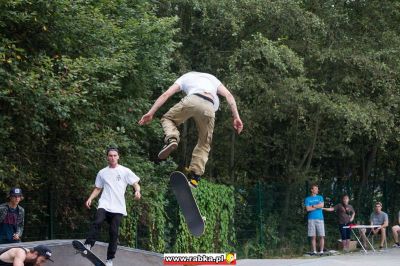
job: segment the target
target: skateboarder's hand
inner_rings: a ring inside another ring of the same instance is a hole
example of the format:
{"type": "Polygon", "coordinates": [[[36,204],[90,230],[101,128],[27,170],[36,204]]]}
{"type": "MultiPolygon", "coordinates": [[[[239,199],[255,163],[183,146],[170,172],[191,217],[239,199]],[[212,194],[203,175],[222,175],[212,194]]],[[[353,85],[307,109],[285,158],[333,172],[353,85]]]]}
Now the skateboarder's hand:
{"type": "Polygon", "coordinates": [[[85,204],[85,206],[89,209],[90,209],[92,201],[91,199],[88,199],[85,204]]]}
{"type": "Polygon", "coordinates": [[[143,115],[139,122],[140,125],[143,125],[148,123],[151,122],[153,118],[153,114],[148,113],[144,115],[143,115]]]}
{"type": "Polygon", "coordinates": [[[135,199],[138,200],[141,198],[141,194],[140,191],[136,191],[135,194],[135,199]]]}
{"type": "Polygon", "coordinates": [[[13,236],[13,240],[20,240],[19,234],[15,233],[13,236]]]}
{"type": "Polygon", "coordinates": [[[234,118],[233,122],[233,126],[235,130],[236,130],[239,135],[243,129],[243,124],[240,118],[234,118]]]}

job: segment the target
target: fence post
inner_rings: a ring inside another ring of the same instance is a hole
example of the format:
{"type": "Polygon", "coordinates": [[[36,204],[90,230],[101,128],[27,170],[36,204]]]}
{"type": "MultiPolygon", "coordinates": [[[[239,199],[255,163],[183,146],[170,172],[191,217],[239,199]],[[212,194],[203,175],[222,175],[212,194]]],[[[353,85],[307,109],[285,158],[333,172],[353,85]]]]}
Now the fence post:
{"type": "Polygon", "coordinates": [[[137,224],[135,229],[136,231],[135,244],[135,248],[138,249],[139,249],[138,244],[138,224],[137,224]]]}
{"type": "Polygon", "coordinates": [[[259,229],[260,233],[259,244],[262,245],[263,245],[264,240],[263,237],[263,219],[262,206],[262,202],[261,195],[262,197],[261,188],[261,182],[262,181],[258,180],[258,201],[259,209],[258,207],[259,225],[259,229]]]}
{"type": "Polygon", "coordinates": [[[53,198],[52,186],[50,183],[50,188],[48,193],[48,197],[49,215],[49,226],[48,235],[48,239],[53,239],[54,237],[54,202],[53,204],[54,199],[53,198]]]}
{"type": "Polygon", "coordinates": [[[235,162],[235,140],[236,132],[232,130],[231,140],[231,144],[230,161],[229,174],[232,181],[234,181],[236,183],[234,172],[235,162]]]}

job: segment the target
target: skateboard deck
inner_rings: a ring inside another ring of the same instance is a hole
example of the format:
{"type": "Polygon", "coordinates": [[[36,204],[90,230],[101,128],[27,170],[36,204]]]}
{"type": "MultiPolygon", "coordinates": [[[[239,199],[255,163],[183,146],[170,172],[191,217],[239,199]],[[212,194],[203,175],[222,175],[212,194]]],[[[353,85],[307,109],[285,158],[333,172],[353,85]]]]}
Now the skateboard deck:
{"type": "Polygon", "coordinates": [[[86,258],[96,266],[106,266],[104,262],[99,258],[91,251],[85,248],[84,244],[80,241],[76,240],[73,240],[72,243],[73,247],[84,257],[86,258]]]}
{"type": "Polygon", "coordinates": [[[319,253],[308,252],[303,255],[305,256],[313,256],[317,257],[324,256],[332,256],[341,254],[337,251],[333,250],[327,250],[326,252],[325,250],[323,254],[319,253]]]}
{"type": "Polygon", "coordinates": [[[204,232],[205,228],[205,223],[203,218],[198,207],[187,180],[186,176],[182,173],[178,171],[174,171],[170,176],[170,183],[172,190],[175,195],[186,222],[191,233],[192,234],[197,237],[201,236],[204,232]]]}

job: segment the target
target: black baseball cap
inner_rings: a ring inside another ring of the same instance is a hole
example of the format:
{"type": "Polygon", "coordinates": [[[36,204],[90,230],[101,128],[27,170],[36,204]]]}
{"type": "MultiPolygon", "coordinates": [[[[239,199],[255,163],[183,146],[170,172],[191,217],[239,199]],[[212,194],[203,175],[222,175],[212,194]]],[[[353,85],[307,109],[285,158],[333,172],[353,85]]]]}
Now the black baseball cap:
{"type": "Polygon", "coordinates": [[[23,190],[17,187],[15,187],[11,189],[9,193],[10,198],[12,196],[23,196],[22,191],[23,190]]]}
{"type": "Polygon", "coordinates": [[[50,257],[52,256],[52,252],[47,246],[43,245],[39,245],[32,248],[34,249],[32,250],[37,252],[39,256],[44,256],[46,259],[51,261],[54,262],[50,257]]]}

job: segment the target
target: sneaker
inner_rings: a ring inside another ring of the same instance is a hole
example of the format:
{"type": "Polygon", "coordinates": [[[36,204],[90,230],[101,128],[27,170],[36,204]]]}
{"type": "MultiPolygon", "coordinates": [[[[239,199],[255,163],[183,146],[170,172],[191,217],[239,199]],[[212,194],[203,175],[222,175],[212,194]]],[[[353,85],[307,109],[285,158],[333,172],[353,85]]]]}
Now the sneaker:
{"type": "Polygon", "coordinates": [[[324,254],[324,251],[320,251],[319,254],[321,256],[325,255],[324,254]]]}
{"type": "Polygon", "coordinates": [[[196,173],[190,172],[187,178],[188,179],[188,183],[190,187],[195,189],[197,188],[201,178],[200,176],[195,174],[196,173]]]}
{"type": "Polygon", "coordinates": [[[108,266],[113,266],[113,264],[112,259],[108,259],[110,260],[106,260],[105,265],[108,266]]]}
{"type": "Polygon", "coordinates": [[[158,156],[159,159],[163,160],[167,158],[170,154],[170,153],[176,149],[177,149],[178,145],[177,140],[176,138],[171,138],[167,140],[167,142],[159,153],[158,156]]]}
{"type": "Polygon", "coordinates": [[[393,246],[393,247],[398,248],[400,247],[400,243],[395,243],[393,246]]]}
{"type": "Polygon", "coordinates": [[[91,250],[92,246],[90,244],[86,244],[84,245],[85,249],[90,250],[91,250]]]}
{"type": "Polygon", "coordinates": [[[309,256],[317,256],[318,255],[316,251],[308,253],[311,255],[309,256]]]}

